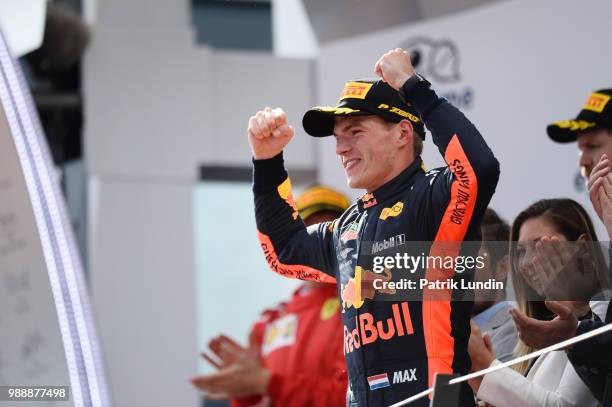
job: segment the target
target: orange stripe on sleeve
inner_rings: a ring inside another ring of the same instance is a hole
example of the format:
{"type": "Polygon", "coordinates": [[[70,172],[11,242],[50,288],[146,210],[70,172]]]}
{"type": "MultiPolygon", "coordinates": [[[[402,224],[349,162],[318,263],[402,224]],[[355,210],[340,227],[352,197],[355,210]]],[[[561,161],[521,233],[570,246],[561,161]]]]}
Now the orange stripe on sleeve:
{"type": "MultiPolygon", "coordinates": [[[[478,189],[476,175],[462,147],[456,133],[448,144],[445,154],[445,160],[455,177],[451,186],[451,198],[442,218],[441,223],[429,254],[431,256],[449,256],[456,257],[459,253],[475,208],[478,189]]],[[[423,325],[428,362],[429,386],[433,386],[435,373],[452,373],[452,364],[454,357],[454,340],[451,334],[451,290],[437,290],[425,288],[423,294],[422,310],[423,314],[423,325]]],[[[448,269],[428,268],[424,277],[430,281],[440,280],[444,281],[454,276],[454,269],[448,269]]]]}
{"type": "Polygon", "coordinates": [[[280,262],[270,239],[268,236],[258,231],[258,237],[267,262],[270,268],[275,272],[285,277],[300,279],[325,283],[335,283],[336,279],[316,269],[305,265],[294,264],[296,265],[290,265],[280,262]]]}

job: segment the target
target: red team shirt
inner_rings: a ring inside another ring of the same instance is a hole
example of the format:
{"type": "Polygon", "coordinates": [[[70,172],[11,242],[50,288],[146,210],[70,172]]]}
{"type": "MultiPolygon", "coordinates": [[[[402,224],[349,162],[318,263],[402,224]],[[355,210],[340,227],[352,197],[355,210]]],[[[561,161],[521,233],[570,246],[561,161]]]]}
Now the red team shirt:
{"type": "Polygon", "coordinates": [[[316,286],[302,286],[295,291],[289,303],[281,303],[277,308],[264,311],[259,321],[254,324],[251,333],[251,340],[258,344],[263,365],[267,367],[272,373],[266,398],[259,396],[232,400],[231,407],[262,406],[344,406],[347,386],[347,378],[346,367],[343,355],[343,335],[337,291],[335,284],[323,284],[316,286]]]}

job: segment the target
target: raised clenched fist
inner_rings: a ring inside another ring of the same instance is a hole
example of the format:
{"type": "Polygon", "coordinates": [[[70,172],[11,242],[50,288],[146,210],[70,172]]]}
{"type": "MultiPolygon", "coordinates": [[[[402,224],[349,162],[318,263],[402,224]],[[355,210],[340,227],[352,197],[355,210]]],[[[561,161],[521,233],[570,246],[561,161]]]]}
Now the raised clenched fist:
{"type": "Polygon", "coordinates": [[[279,154],[289,142],[294,135],[294,131],[293,127],[287,124],[287,117],[283,110],[279,108],[274,109],[267,107],[263,110],[258,112],[253,116],[250,117],[247,132],[254,159],[269,159],[279,154]]]}
{"type": "Polygon", "coordinates": [[[379,76],[384,81],[388,83],[392,87],[398,91],[403,85],[414,73],[414,69],[411,62],[409,53],[400,48],[396,48],[386,53],[376,62],[374,70],[375,74],[379,76]]]}

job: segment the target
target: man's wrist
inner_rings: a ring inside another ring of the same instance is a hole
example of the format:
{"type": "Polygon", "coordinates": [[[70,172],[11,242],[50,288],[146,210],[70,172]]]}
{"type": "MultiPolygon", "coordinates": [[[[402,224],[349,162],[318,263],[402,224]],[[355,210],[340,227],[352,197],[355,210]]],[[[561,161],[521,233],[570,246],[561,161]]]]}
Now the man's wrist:
{"type": "Polygon", "coordinates": [[[270,384],[272,374],[269,369],[263,368],[262,368],[258,376],[257,393],[263,395],[269,394],[268,393],[268,388],[270,384]]]}
{"type": "Polygon", "coordinates": [[[410,73],[406,73],[400,77],[396,79],[395,85],[397,86],[397,90],[400,91],[407,81],[414,76],[415,72],[413,71],[410,73]]]}
{"type": "Polygon", "coordinates": [[[273,153],[258,153],[252,152],[253,161],[254,160],[266,160],[271,159],[281,154],[282,153],[282,149],[281,151],[273,153]]]}
{"type": "Polygon", "coordinates": [[[484,378],[485,377],[481,376],[474,379],[469,380],[469,384],[472,389],[474,394],[476,395],[477,394],[479,390],[481,385],[484,378]]]}
{"type": "Polygon", "coordinates": [[[477,366],[473,366],[474,370],[480,371],[489,368],[494,361],[495,361],[495,357],[484,357],[482,360],[475,364],[477,366]]]}
{"type": "Polygon", "coordinates": [[[580,302],[582,303],[575,303],[571,306],[573,314],[577,323],[575,325],[577,326],[580,320],[590,315],[592,311],[588,303],[584,302],[580,302]]]}
{"type": "Polygon", "coordinates": [[[284,167],[283,155],[282,152],[275,156],[267,159],[259,159],[253,158],[253,164],[254,168],[253,177],[253,189],[255,192],[264,193],[274,189],[284,181],[288,176],[288,175],[284,167]]]}
{"type": "Polygon", "coordinates": [[[425,87],[429,88],[431,85],[429,81],[415,71],[413,71],[411,75],[405,80],[399,90],[400,97],[406,102],[410,101],[412,97],[414,92],[420,87],[425,87]]]}
{"type": "Polygon", "coordinates": [[[405,102],[414,106],[422,119],[426,122],[429,115],[441,102],[441,100],[431,88],[431,83],[416,72],[414,73],[404,84],[399,91],[400,98],[405,102]]]}

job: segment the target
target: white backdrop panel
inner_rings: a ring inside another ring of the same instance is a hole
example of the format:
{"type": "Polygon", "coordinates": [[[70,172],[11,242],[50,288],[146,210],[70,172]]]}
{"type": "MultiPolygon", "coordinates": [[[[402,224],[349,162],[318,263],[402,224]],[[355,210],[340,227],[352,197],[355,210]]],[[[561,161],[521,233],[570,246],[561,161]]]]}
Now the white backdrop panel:
{"type": "MultiPolygon", "coordinates": [[[[250,183],[199,182],[194,192],[196,272],[198,311],[198,345],[202,350],[214,336],[222,333],[228,335],[247,347],[248,337],[251,327],[264,309],[269,309],[288,299],[299,284],[299,280],[284,278],[270,270],[262,253],[257,237],[253,206],[253,197],[250,183]]],[[[214,372],[207,362],[200,360],[199,372],[214,372]]]]}
{"type": "MultiPolygon", "coordinates": [[[[303,113],[313,102],[313,61],[294,59],[279,59],[268,53],[215,51],[210,61],[211,65],[212,93],[207,95],[212,102],[212,112],[214,127],[206,127],[201,135],[209,152],[207,163],[242,166],[251,166],[251,153],[246,134],[249,117],[267,106],[283,108],[292,124],[299,124],[303,113]]],[[[292,168],[308,169],[313,167],[315,152],[313,140],[297,125],[296,136],[286,150],[285,154],[292,168]]]]}
{"type": "Polygon", "coordinates": [[[92,295],[97,315],[113,401],[118,406],[198,406],[198,392],[187,380],[195,374],[198,347],[196,343],[196,315],[193,236],[192,232],[192,185],[188,183],[137,182],[111,178],[91,177],[89,181],[90,197],[89,245],[92,295]]]}

